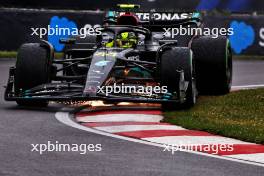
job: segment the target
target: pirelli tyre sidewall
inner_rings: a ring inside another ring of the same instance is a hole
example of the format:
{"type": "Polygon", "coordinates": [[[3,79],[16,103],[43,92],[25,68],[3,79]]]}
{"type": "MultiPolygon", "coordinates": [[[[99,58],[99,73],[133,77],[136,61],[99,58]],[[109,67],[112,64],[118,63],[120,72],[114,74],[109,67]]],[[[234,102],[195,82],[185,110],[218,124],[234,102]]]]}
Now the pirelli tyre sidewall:
{"type": "MultiPolygon", "coordinates": [[[[21,92],[42,84],[48,83],[50,82],[52,57],[50,57],[50,52],[48,48],[38,43],[26,43],[28,44],[24,44],[19,48],[17,57],[15,74],[14,83],[15,94],[17,95],[21,94],[21,92]]],[[[43,102],[28,100],[17,100],[18,105],[29,106],[45,106],[49,103],[47,102],[43,102]]]]}
{"type": "Polygon", "coordinates": [[[176,71],[183,71],[184,73],[184,80],[189,83],[186,92],[185,102],[183,104],[173,103],[164,102],[162,105],[163,110],[172,110],[192,107],[196,102],[197,93],[196,92],[196,84],[195,77],[192,59],[193,61],[193,55],[192,50],[186,47],[176,47],[169,50],[167,50],[162,54],[161,59],[161,85],[167,86],[169,92],[173,92],[176,91],[179,95],[179,81],[180,77],[178,72],[176,71]]]}
{"type": "Polygon", "coordinates": [[[199,94],[210,95],[221,95],[229,93],[231,88],[232,80],[232,54],[231,47],[229,41],[225,36],[221,36],[217,38],[213,38],[209,36],[203,36],[193,40],[192,45],[192,49],[194,53],[195,68],[196,72],[196,77],[197,87],[199,94]]]}

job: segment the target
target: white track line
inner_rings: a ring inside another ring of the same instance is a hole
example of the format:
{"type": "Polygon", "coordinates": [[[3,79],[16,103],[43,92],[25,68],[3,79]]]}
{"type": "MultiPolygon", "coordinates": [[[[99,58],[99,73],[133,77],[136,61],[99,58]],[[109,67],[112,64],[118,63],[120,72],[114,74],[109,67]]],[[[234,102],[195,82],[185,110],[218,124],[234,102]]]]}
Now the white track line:
{"type": "MultiPolygon", "coordinates": [[[[70,114],[66,112],[57,112],[55,115],[56,119],[62,123],[68,126],[79,129],[85,131],[97,134],[124,140],[128,141],[135,142],[142,144],[146,144],[148,145],[160,147],[163,148],[160,150],[164,150],[164,145],[159,144],[141,140],[127,137],[117,135],[105,132],[87,127],[84,126],[77,123],[72,119],[70,114]]],[[[213,155],[205,153],[198,152],[192,151],[181,151],[184,152],[191,153],[204,156],[220,159],[237,162],[247,164],[259,166],[264,167],[264,164],[248,161],[243,160],[234,158],[218,156],[219,155],[213,155]]]]}
{"type": "Polygon", "coordinates": [[[254,154],[244,154],[230,155],[226,156],[229,157],[239,159],[241,159],[251,161],[255,161],[260,163],[264,163],[264,153],[258,153],[254,154]]]}
{"type": "Polygon", "coordinates": [[[115,114],[113,117],[113,114],[106,114],[104,115],[86,116],[78,117],[77,115],[77,121],[82,122],[124,122],[128,121],[135,122],[159,122],[164,118],[160,115],[154,115],[136,114],[115,114]]]}
{"type": "Polygon", "coordinates": [[[262,88],[263,87],[264,89],[264,84],[261,84],[257,85],[248,85],[236,86],[232,86],[231,89],[239,90],[244,89],[251,89],[262,88]]]}
{"type": "Polygon", "coordinates": [[[251,144],[246,142],[245,142],[229,138],[218,136],[178,136],[166,136],[162,137],[158,137],[142,138],[143,139],[152,142],[164,144],[173,145],[180,145],[184,144],[193,145],[214,144],[225,144],[223,145],[230,144],[251,144]]]}
{"type": "Polygon", "coordinates": [[[123,125],[119,126],[115,126],[97,127],[93,127],[99,130],[108,132],[113,133],[124,132],[139,131],[156,130],[187,130],[183,128],[178,126],[170,125],[123,125]]]}

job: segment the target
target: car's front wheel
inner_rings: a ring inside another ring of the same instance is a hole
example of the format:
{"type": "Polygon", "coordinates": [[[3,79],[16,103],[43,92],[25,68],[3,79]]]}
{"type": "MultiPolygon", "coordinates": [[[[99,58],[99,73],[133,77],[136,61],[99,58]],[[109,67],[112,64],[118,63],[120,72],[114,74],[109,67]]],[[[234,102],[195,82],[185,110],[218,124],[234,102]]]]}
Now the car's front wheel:
{"type": "Polygon", "coordinates": [[[196,89],[195,72],[193,69],[193,55],[191,49],[190,49],[186,47],[176,47],[166,51],[162,54],[161,61],[161,84],[167,86],[168,90],[170,93],[175,92],[177,92],[179,97],[179,85],[181,77],[179,73],[179,72],[183,72],[184,78],[184,80],[187,84],[187,89],[185,92],[185,100],[183,104],[179,104],[170,102],[164,102],[162,105],[163,110],[172,110],[180,108],[189,108],[193,106],[196,102],[197,93],[196,89]]]}
{"type": "MultiPolygon", "coordinates": [[[[15,75],[14,79],[14,83],[15,95],[19,95],[23,92],[36,86],[50,82],[52,56],[50,56],[50,52],[48,48],[38,43],[26,43],[28,44],[24,44],[19,48],[17,57],[15,75]]],[[[27,106],[47,106],[48,102],[44,101],[30,100],[22,99],[16,101],[18,105],[27,106]]]]}

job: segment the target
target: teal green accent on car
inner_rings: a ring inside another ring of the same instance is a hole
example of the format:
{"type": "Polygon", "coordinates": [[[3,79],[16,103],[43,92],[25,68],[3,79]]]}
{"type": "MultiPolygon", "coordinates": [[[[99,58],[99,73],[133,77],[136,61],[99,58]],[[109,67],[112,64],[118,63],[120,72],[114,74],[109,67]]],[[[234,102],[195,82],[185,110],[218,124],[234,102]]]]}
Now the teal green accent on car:
{"type": "Polygon", "coordinates": [[[200,18],[201,16],[202,15],[198,12],[194,12],[196,13],[193,13],[192,18],[200,18]]]}
{"type": "Polygon", "coordinates": [[[172,98],[173,96],[173,94],[168,92],[169,93],[164,94],[162,98],[164,100],[168,100],[172,98]]]}
{"type": "Polygon", "coordinates": [[[151,77],[151,74],[146,71],[145,71],[138,67],[134,67],[136,68],[132,68],[131,70],[137,72],[139,72],[144,75],[141,75],[145,78],[151,77]]]}
{"type": "Polygon", "coordinates": [[[109,11],[108,13],[108,17],[115,17],[115,15],[114,11],[109,11]]]}
{"type": "Polygon", "coordinates": [[[191,21],[196,22],[200,21],[196,19],[200,19],[201,18],[201,14],[198,12],[194,12],[192,16],[193,20],[191,21]]]}

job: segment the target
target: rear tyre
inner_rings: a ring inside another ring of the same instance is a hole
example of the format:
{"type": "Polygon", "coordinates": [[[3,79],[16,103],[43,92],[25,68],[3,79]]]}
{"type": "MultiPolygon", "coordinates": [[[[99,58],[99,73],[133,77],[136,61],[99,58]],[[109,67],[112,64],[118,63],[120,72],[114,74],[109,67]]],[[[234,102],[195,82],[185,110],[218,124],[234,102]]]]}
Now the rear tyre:
{"type": "Polygon", "coordinates": [[[173,48],[170,50],[165,51],[161,57],[161,84],[165,86],[167,86],[168,91],[170,92],[174,92],[176,91],[179,95],[179,83],[180,77],[178,72],[176,71],[183,71],[184,73],[184,80],[189,83],[187,89],[186,94],[186,98],[184,103],[179,105],[178,103],[166,102],[162,104],[163,111],[164,110],[173,110],[178,109],[189,108],[193,106],[196,102],[197,93],[196,89],[196,85],[194,72],[192,64],[192,51],[188,48],[184,47],[180,47],[178,48],[173,48]]]}
{"type": "Polygon", "coordinates": [[[217,38],[213,38],[209,36],[204,36],[194,40],[192,44],[192,49],[194,53],[195,66],[197,83],[197,87],[199,94],[210,95],[221,95],[229,93],[231,88],[232,78],[232,53],[230,44],[227,38],[223,36],[217,38]]]}
{"type": "MultiPolygon", "coordinates": [[[[48,83],[52,80],[50,80],[51,70],[51,65],[52,61],[49,50],[45,47],[38,43],[26,43],[28,44],[24,44],[19,48],[17,57],[15,74],[14,83],[15,94],[18,95],[22,92],[29,89],[42,84],[48,83]]],[[[47,106],[48,102],[39,101],[33,100],[26,100],[22,99],[24,100],[18,100],[16,101],[18,105],[27,106],[47,106]]]]}

